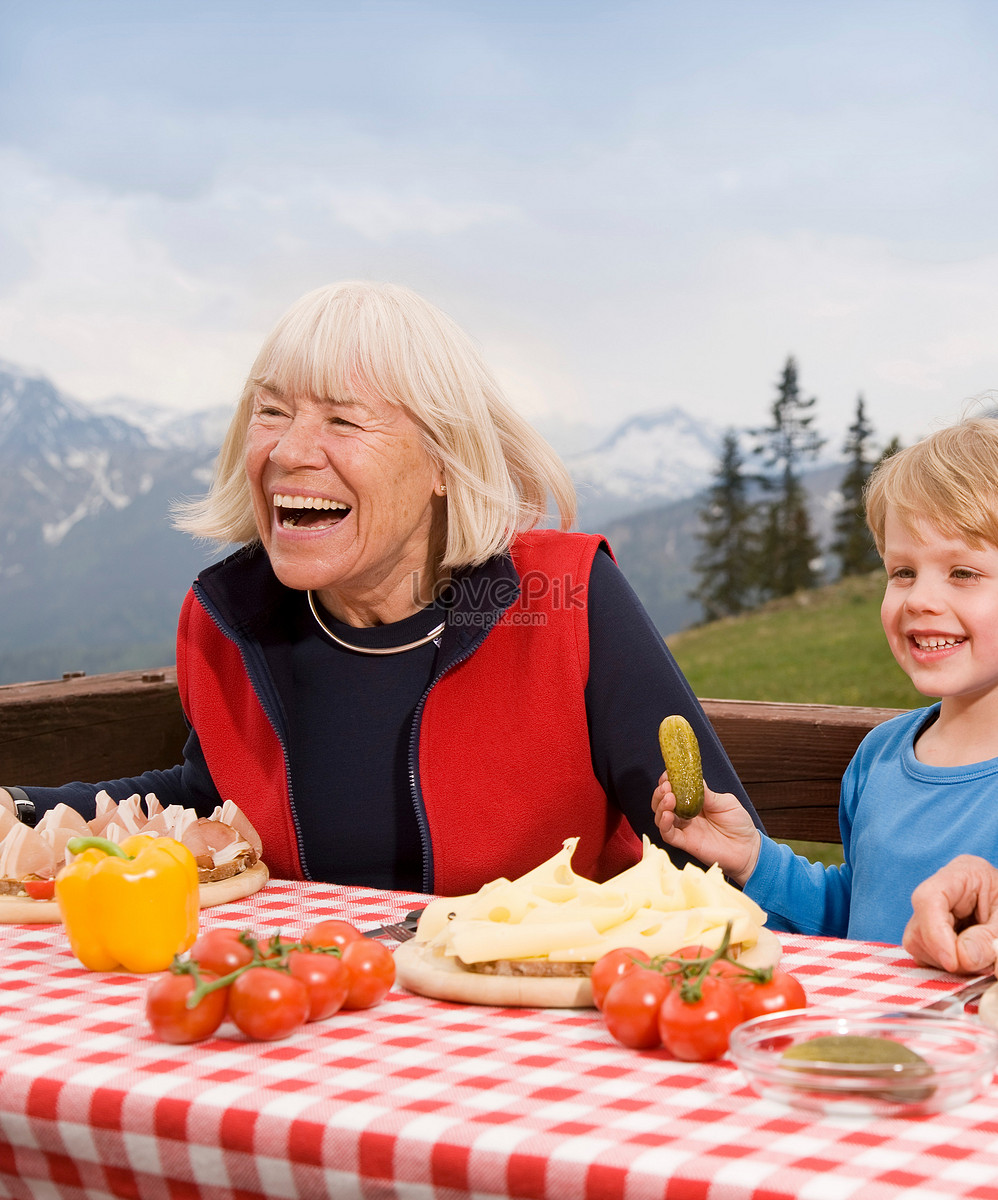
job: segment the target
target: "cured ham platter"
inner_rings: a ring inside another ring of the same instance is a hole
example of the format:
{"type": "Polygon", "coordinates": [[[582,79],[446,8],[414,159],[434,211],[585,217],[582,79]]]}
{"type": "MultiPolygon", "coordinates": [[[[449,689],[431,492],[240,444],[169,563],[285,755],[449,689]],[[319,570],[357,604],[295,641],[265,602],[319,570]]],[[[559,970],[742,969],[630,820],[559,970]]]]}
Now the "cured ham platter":
{"type": "Polygon", "coordinates": [[[118,843],[135,834],[170,837],[188,846],[198,867],[201,908],[210,907],[250,896],[264,887],[270,875],[261,858],[262,843],[253,825],[231,800],[219,805],[209,818],[199,817],[195,811],[174,804],[164,808],[153,793],[142,799],[136,794],[117,804],[105,791],[96,796],[96,816],[88,821],[63,803],[46,812],[34,829],[20,823],[5,809],[0,809],[0,923],[54,924],[61,919],[56,900],[31,898],[24,889],[51,882],[68,859],[67,842],[76,837],[98,836],[118,843]]]}

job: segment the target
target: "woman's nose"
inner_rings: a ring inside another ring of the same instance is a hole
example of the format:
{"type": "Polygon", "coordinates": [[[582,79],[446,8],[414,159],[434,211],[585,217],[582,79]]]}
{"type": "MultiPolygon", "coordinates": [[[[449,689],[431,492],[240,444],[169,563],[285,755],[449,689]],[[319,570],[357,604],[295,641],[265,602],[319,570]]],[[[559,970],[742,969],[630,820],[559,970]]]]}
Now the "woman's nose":
{"type": "Polygon", "coordinates": [[[270,459],[277,465],[286,470],[305,467],[318,468],[325,464],[325,456],[321,448],[317,426],[303,414],[296,414],[270,453],[270,459]]]}

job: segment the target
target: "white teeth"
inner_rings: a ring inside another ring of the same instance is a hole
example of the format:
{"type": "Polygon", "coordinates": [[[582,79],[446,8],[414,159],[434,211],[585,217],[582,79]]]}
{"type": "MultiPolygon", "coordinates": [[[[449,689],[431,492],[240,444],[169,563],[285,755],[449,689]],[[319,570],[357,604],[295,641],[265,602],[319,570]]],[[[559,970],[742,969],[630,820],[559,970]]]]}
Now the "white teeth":
{"type": "Polygon", "coordinates": [[[925,650],[933,650],[961,644],[965,639],[961,637],[921,637],[915,636],[913,639],[919,648],[925,650]]]}
{"type": "Polygon", "coordinates": [[[294,509],[339,510],[348,510],[349,506],[332,500],[311,496],[279,494],[274,494],[273,501],[275,507],[294,509]]]}

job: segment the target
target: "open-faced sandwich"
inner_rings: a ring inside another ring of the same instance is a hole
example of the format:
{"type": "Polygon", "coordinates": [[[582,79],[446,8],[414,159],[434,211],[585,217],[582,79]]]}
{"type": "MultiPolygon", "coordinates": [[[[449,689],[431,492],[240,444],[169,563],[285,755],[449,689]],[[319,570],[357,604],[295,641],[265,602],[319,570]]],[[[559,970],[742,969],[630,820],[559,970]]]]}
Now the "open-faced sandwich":
{"type": "Polygon", "coordinates": [[[171,837],[185,844],[195,857],[201,884],[227,880],[252,870],[266,871],[260,864],[263,843],[252,824],[233,802],[225,801],[207,818],[199,818],[195,811],[175,804],[164,808],[152,792],[143,800],[136,794],[117,804],[104,790],[96,795],[96,816],[89,821],[63,803],[46,812],[33,829],[17,820],[7,809],[0,809],[0,896],[50,900],[52,880],[67,860],[67,842],[74,837],[99,836],[118,843],[137,833],[171,837]]]}
{"type": "Polygon", "coordinates": [[[645,838],[641,862],[602,884],[577,876],[570,863],[578,838],[572,838],[556,855],[516,881],[494,880],[472,895],[434,900],[424,909],[415,938],[396,949],[397,978],[406,987],[442,998],[478,1003],[571,1007],[591,1004],[588,976],[596,959],[618,947],[639,948],[651,957],[670,954],[689,944],[718,947],[730,923],[731,953],[752,965],[769,965],[779,957],[779,943],[764,927],[765,911],[725,880],[719,868],[675,867],[667,853],[645,838]]]}

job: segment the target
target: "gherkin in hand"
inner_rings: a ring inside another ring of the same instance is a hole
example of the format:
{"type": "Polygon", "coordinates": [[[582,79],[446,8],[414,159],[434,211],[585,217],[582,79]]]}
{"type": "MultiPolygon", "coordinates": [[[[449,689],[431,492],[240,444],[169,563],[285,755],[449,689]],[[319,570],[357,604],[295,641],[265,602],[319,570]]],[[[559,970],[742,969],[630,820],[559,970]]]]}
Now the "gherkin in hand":
{"type": "Polygon", "coordinates": [[[659,742],[662,755],[676,801],[675,814],[682,819],[691,819],[700,813],[704,800],[704,785],[699,747],[696,736],[689,722],[681,715],[670,715],[663,720],[659,728],[659,742]]]}

